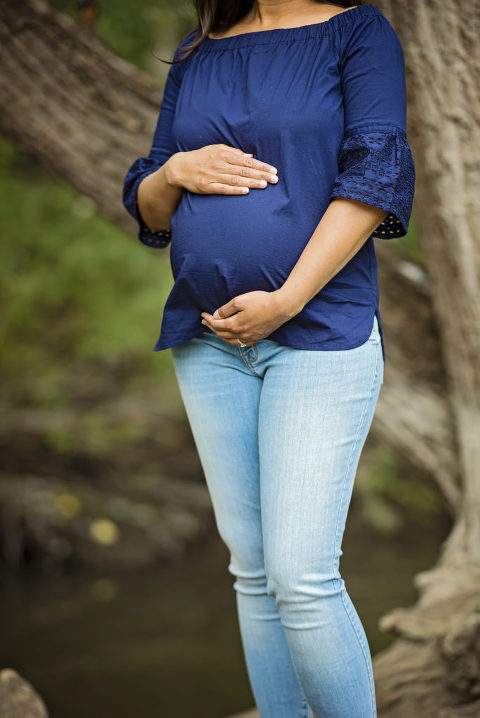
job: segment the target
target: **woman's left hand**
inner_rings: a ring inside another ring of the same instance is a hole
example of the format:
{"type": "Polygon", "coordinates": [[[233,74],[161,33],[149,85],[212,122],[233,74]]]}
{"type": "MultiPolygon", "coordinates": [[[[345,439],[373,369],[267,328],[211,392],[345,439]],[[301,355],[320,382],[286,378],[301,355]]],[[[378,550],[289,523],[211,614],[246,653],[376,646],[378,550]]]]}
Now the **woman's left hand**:
{"type": "Polygon", "coordinates": [[[266,337],[296,314],[289,305],[284,296],[279,290],[269,292],[258,290],[238,295],[228,302],[217,309],[212,315],[207,312],[202,312],[202,323],[227,342],[238,345],[237,338],[239,338],[248,346],[266,337]]]}

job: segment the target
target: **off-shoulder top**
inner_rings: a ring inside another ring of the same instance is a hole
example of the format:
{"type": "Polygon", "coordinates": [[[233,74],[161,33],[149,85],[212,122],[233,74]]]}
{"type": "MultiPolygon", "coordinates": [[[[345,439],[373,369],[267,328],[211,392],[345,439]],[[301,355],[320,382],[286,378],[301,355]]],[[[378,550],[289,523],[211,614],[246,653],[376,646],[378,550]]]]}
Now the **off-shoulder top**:
{"type": "MultiPolygon", "coordinates": [[[[164,306],[160,334],[152,350],[157,351],[178,345],[206,331],[200,317],[203,310],[211,313],[237,295],[254,290],[274,291],[283,285],[333,197],[350,198],[385,210],[389,213],[350,261],[294,316],[265,338],[293,348],[313,350],[343,350],[358,347],[368,339],[377,315],[384,359],[385,351],[381,324],[374,239],[400,238],[407,233],[414,194],[415,168],[406,133],[406,89],[403,50],[395,30],[377,6],[367,4],[348,9],[323,22],[295,27],[251,32],[215,39],[207,37],[188,58],[170,67],[149,156],[137,158],[127,170],[123,187],[123,205],[138,222],[138,237],[144,244],[158,248],[169,247],[173,284],[164,306]],[[137,188],[143,178],[160,167],[174,152],[194,150],[216,142],[239,148],[278,168],[278,182],[242,195],[200,194],[184,190],[168,229],[153,233],[142,219],[137,200],[137,188]]],[[[183,47],[196,35],[194,29],[177,46],[174,57],[179,58],[183,47]]]]}

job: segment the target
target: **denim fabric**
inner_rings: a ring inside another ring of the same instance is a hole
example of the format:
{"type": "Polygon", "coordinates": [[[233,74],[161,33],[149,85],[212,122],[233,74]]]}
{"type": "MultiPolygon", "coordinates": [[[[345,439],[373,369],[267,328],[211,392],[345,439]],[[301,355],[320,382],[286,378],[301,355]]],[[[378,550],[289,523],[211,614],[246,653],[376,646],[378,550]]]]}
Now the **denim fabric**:
{"type": "Polygon", "coordinates": [[[370,428],[383,379],[384,363],[376,316],[368,341],[350,350],[299,350],[265,339],[245,348],[230,344],[209,330],[171,349],[178,384],[201,461],[214,510],[217,529],[230,554],[228,569],[233,576],[241,637],[251,687],[261,718],[311,718],[313,712],[316,718],[375,718],[377,714],[371,656],[366,635],[339,570],[342,539],[360,455],[370,428]]]}

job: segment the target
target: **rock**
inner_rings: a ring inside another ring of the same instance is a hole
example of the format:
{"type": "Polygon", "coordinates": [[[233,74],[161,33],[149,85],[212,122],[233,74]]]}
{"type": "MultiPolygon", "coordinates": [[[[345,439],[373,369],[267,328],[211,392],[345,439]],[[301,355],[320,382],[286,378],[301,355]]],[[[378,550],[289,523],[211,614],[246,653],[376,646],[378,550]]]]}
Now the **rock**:
{"type": "Polygon", "coordinates": [[[31,684],[23,678],[14,670],[10,668],[6,668],[0,671],[0,716],[3,718],[48,718],[48,713],[44,703],[31,684]]]}

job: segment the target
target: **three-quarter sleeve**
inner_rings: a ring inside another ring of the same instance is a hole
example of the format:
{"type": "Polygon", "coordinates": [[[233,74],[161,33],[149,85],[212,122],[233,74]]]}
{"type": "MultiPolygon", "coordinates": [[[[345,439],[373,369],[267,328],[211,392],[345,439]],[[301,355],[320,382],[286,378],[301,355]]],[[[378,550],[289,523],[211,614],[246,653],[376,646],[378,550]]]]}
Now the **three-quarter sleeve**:
{"type": "MultiPolygon", "coordinates": [[[[123,205],[129,213],[138,223],[138,238],[144,244],[151,247],[160,248],[166,247],[171,239],[171,229],[151,230],[145,222],[140,212],[137,195],[138,187],[142,180],[162,166],[174,153],[171,141],[171,133],[175,112],[176,102],[184,69],[183,64],[188,60],[182,60],[181,62],[170,66],[165,84],[162,102],[158,117],[151,147],[148,156],[137,158],[129,168],[125,176],[123,186],[123,205]]],[[[178,45],[174,54],[174,59],[180,58],[182,47],[192,40],[196,31],[192,30],[178,45]]]]}
{"type": "Polygon", "coordinates": [[[338,155],[338,174],[333,185],[330,198],[343,197],[357,200],[388,211],[388,215],[372,234],[375,238],[390,239],[404,236],[407,232],[412,209],[415,184],[415,167],[406,132],[406,87],[403,51],[398,36],[385,16],[381,13],[370,18],[364,23],[352,27],[341,37],[339,50],[344,114],[344,135],[338,155]]]}

